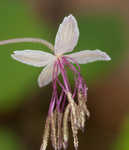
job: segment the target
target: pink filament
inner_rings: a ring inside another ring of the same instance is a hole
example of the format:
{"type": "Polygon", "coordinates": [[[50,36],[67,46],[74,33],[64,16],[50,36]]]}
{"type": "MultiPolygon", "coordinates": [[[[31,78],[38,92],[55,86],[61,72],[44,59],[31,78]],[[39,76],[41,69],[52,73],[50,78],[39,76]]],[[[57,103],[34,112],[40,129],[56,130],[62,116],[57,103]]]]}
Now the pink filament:
{"type": "Polygon", "coordinates": [[[68,57],[63,56],[61,59],[59,59],[55,62],[52,76],[53,84],[53,91],[51,100],[49,108],[49,116],[53,111],[56,107],[59,112],[63,112],[64,110],[65,105],[66,101],[66,93],[70,91],[71,93],[71,87],[67,77],[67,72],[66,74],[65,66],[67,66],[74,74],[75,87],[74,88],[73,95],[72,93],[73,98],[77,95],[77,91],[81,91],[85,95],[87,94],[87,90],[86,85],[79,71],[80,71],[80,67],[76,61],[75,60],[68,57]],[[62,89],[60,96],[58,97],[57,87],[57,83],[62,89]],[[63,83],[61,83],[58,77],[58,72],[60,71],[63,81],[63,83]],[[72,63],[70,63],[69,59],[70,60],[76,64],[76,68],[72,63]]]}

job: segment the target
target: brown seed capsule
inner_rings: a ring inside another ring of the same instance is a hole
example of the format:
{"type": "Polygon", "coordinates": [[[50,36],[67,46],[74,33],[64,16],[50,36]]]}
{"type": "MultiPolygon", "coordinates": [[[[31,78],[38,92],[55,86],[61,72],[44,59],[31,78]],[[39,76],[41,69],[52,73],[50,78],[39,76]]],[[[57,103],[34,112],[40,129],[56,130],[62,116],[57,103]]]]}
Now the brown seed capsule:
{"type": "Polygon", "coordinates": [[[40,150],[46,150],[46,149],[48,142],[49,135],[50,127],[50,116],[48,116],[46,120],[45,127],[44,131],[43,140],[40,150]]]}

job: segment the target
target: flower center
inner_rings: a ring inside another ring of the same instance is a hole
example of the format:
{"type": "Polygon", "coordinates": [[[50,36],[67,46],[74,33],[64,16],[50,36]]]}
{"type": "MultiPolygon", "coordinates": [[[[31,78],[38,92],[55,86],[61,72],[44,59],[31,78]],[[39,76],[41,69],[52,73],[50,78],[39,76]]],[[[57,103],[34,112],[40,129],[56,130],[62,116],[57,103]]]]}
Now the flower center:
{"type": "Polygon", "coordinates": [[[56,54],[55,57],[56,55],[57,59],[59,59],[64,55],[62,54],[56,54]]]}

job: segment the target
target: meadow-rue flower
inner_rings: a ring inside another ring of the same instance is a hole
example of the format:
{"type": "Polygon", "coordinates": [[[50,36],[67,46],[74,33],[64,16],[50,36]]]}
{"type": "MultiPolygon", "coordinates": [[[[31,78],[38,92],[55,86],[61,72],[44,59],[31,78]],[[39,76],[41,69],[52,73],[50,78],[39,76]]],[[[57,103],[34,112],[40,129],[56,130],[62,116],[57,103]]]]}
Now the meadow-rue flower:
{"type": "Polygon", "coordinates": [[[79,31],[76,19],[72,15],[68,15],[70,16],[64,18],[63,22],[60,25],[56,37],[54,46],[50,43],[42,39],[28,38],[13,39],[0,42],[0,45],[11,43],[20,42],[39,42],[46,45],[53,51],[53,54],[37,50],[31,50],[15,51],[11,56],[16,60],[26,64],[38,67],[44,67],[38,78],[38,84],[40,88],[48,84],[52,81],[53,89],[52,97],[50,103],[48,114],[46,121],[42,144],[41,146],[41,150],[45,150],[47,146],[49,135],[51,136],[52,147],[53,146],[55,150],[59,150],[63,148],[66,149],[68,145],[69,133],[69,122],[70,122],[73,135],[75,149],[79,148],[78,147],[78,136],[77,138],[78,131],[80,128],[83,132],[87,115],[88,118],[90,115],[86,105],[87,99],[87,87],[85,81],[82,77],[80,72],[80,68],[79,64],[84,64],[96,61],[101,61],[99,60],[108,61],[112,59],[105,53],[100,50],[85,50],[77,52],[70,54],[64,54],[70,52],[74,49],[77,44],[79,36],[79,31]],[[68,79],[67,74],[67,68],[73,72],[73,77],[75,82],[74,87],[73,91],[68,79]],[[59,85],[61,88],[61,92],[59,95],[57,88],[59,85]],[[63,81],[62,83],[58,77],[60,73],[63,81]]]}

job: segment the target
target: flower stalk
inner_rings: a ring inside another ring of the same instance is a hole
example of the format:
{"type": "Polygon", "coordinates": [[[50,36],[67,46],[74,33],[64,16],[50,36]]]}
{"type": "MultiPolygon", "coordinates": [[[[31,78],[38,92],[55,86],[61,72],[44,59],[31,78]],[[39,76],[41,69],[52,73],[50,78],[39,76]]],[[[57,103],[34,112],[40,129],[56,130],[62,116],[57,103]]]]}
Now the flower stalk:
{"type": "Polygon", "coordinates": [[[54,46],[50,43],[47,41],[43,39],[37,38],[15,38],[17,39],[12,39],[1,41],[0,40],[0,45],[3,45],[17,43],[27,42],[36,43],[40,43],[46,46],[50,49],[54,51],[54,46]]]}

